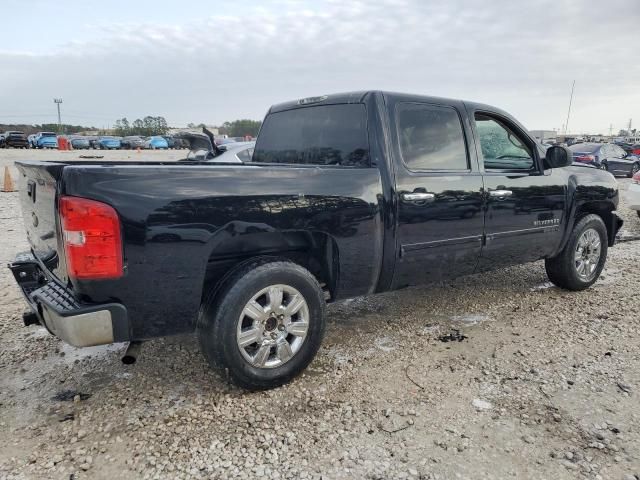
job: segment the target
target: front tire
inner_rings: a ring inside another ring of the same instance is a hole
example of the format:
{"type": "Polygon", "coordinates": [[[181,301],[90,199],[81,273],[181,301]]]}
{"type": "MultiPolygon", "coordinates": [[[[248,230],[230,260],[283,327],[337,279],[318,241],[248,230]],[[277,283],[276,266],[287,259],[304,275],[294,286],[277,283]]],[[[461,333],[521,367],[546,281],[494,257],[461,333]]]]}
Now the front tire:
{"type": "Polygon", "coordinates": [[[546,259],[545,264],[547,274],[551,282],[561,288],[574,291],[584,290],[594,284],[598,279],[606,261],[608,247],[607,230],[601,216],[590,214],[583,217],[575,224],[568,241],[561,253],[555,257],[546,259]]]}
{"type": "Polygon", "coordinates": [[[239,268],[226,279],[222,287],[211,293],[200,309],[197,330],[202,350],[211,366],[222,372],[227,372],[234,384],[249,390],[263,390],[280,386],[288,382],[302,372],[314,358],[320,346],[324,333],[326,320],[324,295],[315,277],[306,269],[292,262],[265,258],[248,262],[239,268]]]}

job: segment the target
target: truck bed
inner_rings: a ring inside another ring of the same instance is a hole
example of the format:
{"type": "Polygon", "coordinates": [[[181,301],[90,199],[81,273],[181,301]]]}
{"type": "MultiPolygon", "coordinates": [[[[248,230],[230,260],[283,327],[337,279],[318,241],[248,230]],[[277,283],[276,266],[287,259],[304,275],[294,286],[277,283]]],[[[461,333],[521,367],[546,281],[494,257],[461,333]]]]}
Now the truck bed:
{"type": "Polygon", "coordinates": [[[70,287],[80,302],[118,302],[127,306],[131,320],[130,340],[192,330],[207,276],[223,270],[225,263],[237,258],[287,249],[292,251],[337,246],[340,276],[332,286],[334,298],[364,294],[375,290],[382,259],[383,222],[381,213],[382,189],[379,169],[371,168],[253,165],[161,162],[88,161],[78,162],[25,162],[16,163],[19,173],[20,200],[30,243],[36,257],[60,284],[70,287]],[[117,280],[87,281],[74,280],[67,275],[58,222],[57,199],[62,195],[82,197],[109,204],[117,211],[122,227],[125,277],[117,280]]]}

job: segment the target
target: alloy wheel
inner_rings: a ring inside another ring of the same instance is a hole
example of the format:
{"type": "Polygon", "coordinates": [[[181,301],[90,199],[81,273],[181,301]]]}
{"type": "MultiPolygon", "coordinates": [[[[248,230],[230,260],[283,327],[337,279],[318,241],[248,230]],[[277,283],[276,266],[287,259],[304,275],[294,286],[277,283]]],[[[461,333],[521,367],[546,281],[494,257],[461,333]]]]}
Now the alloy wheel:
{"type": "Polygon", "coordinates": [[[243,357],[253,366],[259,368],[276,368],[286,363],[300,351],[308,332],[310,315],[308,305],[301,293],[291,286],[279,284],[264,288],[254,295],[245,306],[238,320],[236,339],[238,347],[243,357]]]}
{"type": "Polygon", "coordinates": [[[589,228],[583,232],[578,241],[574,256],[574,264],[576,272],[581,279],[585,281],[590,281],[593,277],[600,261],[601,253],[601,241],[598,233],[594,228],[589,228]]]}

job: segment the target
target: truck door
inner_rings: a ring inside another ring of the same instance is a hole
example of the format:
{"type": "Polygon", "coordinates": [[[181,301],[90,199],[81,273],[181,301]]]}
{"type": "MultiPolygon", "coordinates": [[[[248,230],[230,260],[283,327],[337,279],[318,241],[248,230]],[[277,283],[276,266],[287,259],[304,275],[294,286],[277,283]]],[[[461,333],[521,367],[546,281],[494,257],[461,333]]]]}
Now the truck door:
{"type": "Polygon", "coordinates": [[[463,104],[440,104],[405,102],[400,101],[395,103],[391,100],[389,104],[395,163],[397,206],[397,231],[396,238],[397,258],[393,282],[393,288],[445,279],[473,272],[481,252],[483,229],[482,194],[482,179],[473,150],[469,149],[471,134],[462,121],[463,104]]]}
{"type": "Polygon", "coordinates": [[[560,171],[544,170],[540,151],[535,143],[515,121],[500,113],[470,109],[469,116],[472,120],[480,167],[483,171],[485,194],[485,243],[478,267],[479,271],[541,259],[553,252],[561,240],[562,226],[565,221],[566,199],[566,180],[560,171]]]}

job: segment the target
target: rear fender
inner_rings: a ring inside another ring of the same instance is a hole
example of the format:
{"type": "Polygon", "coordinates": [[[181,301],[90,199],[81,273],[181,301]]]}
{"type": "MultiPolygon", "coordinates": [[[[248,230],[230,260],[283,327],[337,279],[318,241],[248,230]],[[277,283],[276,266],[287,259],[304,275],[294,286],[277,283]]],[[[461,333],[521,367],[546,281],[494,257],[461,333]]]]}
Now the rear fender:
{"type": "Polygon", "coordinates": [[[231,238],[216,245],[208,261],[202,297],[203,298],[213,289],[217,289],[230,274],[246,262],[259,257],[270,257],[289,260],[306,268],[315,276],[321,285],[329,292],[330,298],[334,298],[338,295],[339,275],[339,256],[337,243],[334,238],[323,232],[297,231],[263,231],[231,238]]]}

